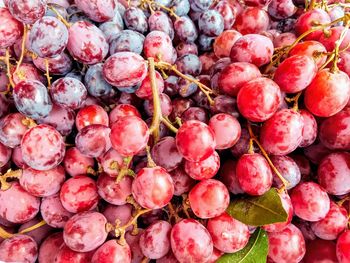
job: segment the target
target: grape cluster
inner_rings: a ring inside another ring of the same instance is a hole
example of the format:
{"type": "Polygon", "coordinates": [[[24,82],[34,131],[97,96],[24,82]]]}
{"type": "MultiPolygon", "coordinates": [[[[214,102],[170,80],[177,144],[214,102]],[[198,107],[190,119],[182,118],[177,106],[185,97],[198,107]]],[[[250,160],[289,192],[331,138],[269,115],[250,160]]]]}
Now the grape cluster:
{"type": "Polygon", "coordinates": [[[350,262],[350,232],[349,228],[350,195],[350,4],[344,0],[242,0],[0,0],[0,261],[26,263],[142,263],[146,262],[167,263],[261,262],[282,263],[350,262]]]}

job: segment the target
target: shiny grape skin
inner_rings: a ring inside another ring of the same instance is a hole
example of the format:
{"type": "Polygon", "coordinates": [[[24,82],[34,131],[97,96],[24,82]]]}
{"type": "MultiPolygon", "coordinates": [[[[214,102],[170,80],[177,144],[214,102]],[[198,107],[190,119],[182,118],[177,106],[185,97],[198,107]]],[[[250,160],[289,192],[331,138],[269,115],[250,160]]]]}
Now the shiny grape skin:
{"type": "Polygon", "coordinates": [[[170,237],[172,250],[176,258],[181,262],[205,262],[210,259],[213,252],[213,244],[212,239],[209,233],[206,228],[197,221],[193,219],[184,219],[173,226],[170,237]]]}
{"type": "Polygon", "coordinates": [[[120,104],[113,108],[113,109],[109,114],[110,125],[111,125],[116,122],[119,118],[129,116],[134,116],[141,117],[140,113],[139,112],[136,107],[130,104],[120,104]]]}
{"type": "Polygon", "coordinates": [[[299,111],[304,121],[303,134],[302,132],[303,138],[299,146],[300,147],[306,147],[312,145],[315,141],[317,137],[318,130],[317,123],[315,118],[311,113],[306,110],[301,110],[299,111]]]}
{"type": "Polygon", "coordinates": [[[220,181],[223,182],[229,191],[234,194],[240,194],[244,193],[238,181],[236,173],[236,168],[237,162],[232,160],[226,160],[221,167],[219,174],[220,174],[220,181]]]}
{"type": "Polygon", "coordinates": [[[262,125],[260,136],[260,140],[262,145],[268,153],[275,155],[283,155],[288,154],[295,150],[299,145],[302,140],[302,131],[304,123],[301,114],[291,109],[284,109],[277,112],[269,119],[262,125]]]}
{"type": "Polygon", "coordinates": [[[162,31],[167,34],[168,34],[171,39],[175,38],[174,37],[174,29],[173,24],[171,20],[167,14],[161,11],[155,11],[148,19],[149,30],[152,31],[162,31]]]}
{"type": "MultiPolygon", "coordinates": [[[[280,156],[276,155],[278,156],[270,156],[270,159],[277,169],[281,174],[289,183],[286,188],[288,190],[293,188],[297,185],[298,185],[301,179],[301,173],[299,168],[296,162],[291,158],[287,156],[280,155],[280,156]]],[[[273,177],[273,185],[279,188],[283,186],[282,182],[276,174],[274,172],[273,177]]]]}
{"type": "Polygon", "coordinates": [[[221,34],[223,32],[224,28],[224,22],[223,18],[219,12],[215,10],[207,10],[200,15],[198,22],[198,26],[201,33],[211,37],[217,36],[221,34]]]}
{"type": "Polygon", "coordinates": [[[20,185],[30,194],[37,197],[46,197],[58,193],[62,185],[65,180],[65,172],[63,166],[58,166],[52,169],[44,171],[40,171],[29,168],[23,169],[21,177],[19,181],[20,185]]]}
{"type": "MultiPolygon", "coordinates": [[[[345,28],[342,26],[335,26],[337,27],[332,27],[328,32],[327,37],[324,36],[324,34],[321,35],[318,41],[324,45],[326,47],[327,51],[331,52],[335,48],[336,42],[339,39],[342,32],[345,28]]],[[[342,50],[347,49],[349,44],[350,44],[350,31],[348,30],[347,30],[344,38],[340,45],[340,49],[342,50]]]]}
{"type": "Polygon", "coordinates": [[[15,72],[15,68],[12,68],[11,73],[12,71],[12,78],[15,85],[16,85],[23,81],[38,81],[45,85],[46,81],[44,77],[40,72],[33,64],[27,63],[22,63],[15,72]]]}
{"type": "Polygon", "coordinates": [[[108,58],[104,64],[103,69],[103,75],[106,81],[112,85],[118,87],[127,87],[136,85],[142,81],[146,77],[147,73],[147,65],[145,60],[139,55],[135,53],[131,52],[118,52],[108,58]]]}
{"type": "Polygon", "coordinates": [[[148,29],[148,26],[147,19],[144,13],[140,8],[134,7],[130,7],[125,10],[124,16],[123,14],[123,19],[126,27],[131,30],[136,31],[142,34],[146,33],[148,29]]]}
{"type": "Polygon", "coordinates": [[[81,62],[89,65],[99,63],[105,58],[108,52],[109,47],[107,42],[103,34],[103,32],[94,25],[88,22],[84,21],[78,21],[72,25],[69,29],[69,36],[67,46],[69,53],[76,59],[81,62]],[[85,48],[81,48],[83,45],[85,48]]]}
{"type": "Polygon", "coordinates": [[[335,195],[341,195],[346,194],[350,192],[350,184],[348,175],[350,170],[349,168],[350,160],[350,154],[346,152],[334,152],[324,157],[320,163],[318,167],[317,173],[318,177],[318,181],[323,188],[330,194],[335,195]]]}
{"type": "Polygon", "coordinates": [[[112,147],[123,156],[130,156],[134,155],[138,153],[146,147],[149,137],[149,130],[146,123],[140,118],[136,116],[127,116],[119,119],[112,125],[111,129],[110,140],[111,138],[112,147]]]}
{"type": "Polygon", "coordinates": [[[72,217],[74,214],[66,210],[63,206],[60,199],[60,194],[56,194],[51,196],[45,197],[42,200],[41,206],[40,208],[40,212],[43,218],[48,225],[55,228],[63,228],[70,217],[72,217]]]}
{"type": "Polygon", "coordinates": [[[263,194],[271,188],[272,184],[272,178],[273,180],[272,172],[268,163],[263,156],[257,153],[251,154],[245,154],[240,157],[237,163],[236,170],[236,174],[239,184],[243,191],[250,195],[254,195],[258,196],[263,194]]]}
{"type": "Polygon", "coordinates": [[[338,260],[336,254],[336,244],[333,242],[320,239],[315,239],[317,240],[309,241],[306,245],[306,253],[303,259],[304,263],[316,263],[320,261],[326,261],[326,260],[331,263],[338,263],[338,260]]]}
{"type": "Polygon", "coordinates": [[[350,232],[348,231],[344,231],[339,237],[337,241],[336,248],[336,252],[337,258],[340,263],[344,263],[349,262],[350,258],[349,248],[350,244],[350,232]]]}
{"type": "Polygon", "coordinates": [[[266,11],[258,7],[248,7],[237,17],[234,26],[234,28],[242,34],[244,35],[249,34],[258,34],[268,29],[268,28],[270,21],[268,14],[266,11]]]}
{"type": "Polygon", "coordinates": [[[313,58],[306,55],[296,55],[288,58],[281,63],[277,68],[274,75],[274,80],[279,86],[283,92],[290,93],[295,93],[299,92],[307,87],[311,82],[316,75],[317,71],[317,66],[313,58]]]}
{"type": "Polygon", "coordinates": [[[109,240],[97,249],[95,253],[93,255],[91,261],[91,263],[100,263],[104,262],[119,263],[130,263],[131,261],[131,250],[128,244],[122,245],[118,244],[115,240],[109,240]]]}
{"type": "Polygon", "coordinates": [[[5,191],[0,191],[0,200],[2,205],[0,207],[0,216],[9,221],[13,223],[23,223],[28,221],[34,218],[37,214],[39,210],[40,203],[40,199],[31,195],[22,188],[18,182],[12,182],[9,189],[5,191]],[[16,206],[12,205],[16,202],[16,206]]]}
{"type": "Polygon", "coordinates": [[[95,97],[99,97],[107,95],[111,93],[112,87],[111,85],[107,83],[103,77],[103,63],[99,63],[94,65],[90,66],[85,75],[84,79],[84,83],[90,95],[94,96],[95,97]]]}
{"type": "Polygon", "coordinates": [[[62,245],[57,252],[57,253],[54,260],[55,263],[83,263],[87,262],[92,259],[93,253],[96,251],[86,252],[77,252],[70,249],[66,244],[62,244],[62,245]]]}
{"type": "Polygon", "coordinates": [[[175,63],[177,67],[178,70],[185,74],[193,75],[194,76],[198,76],[202,70],[202,65],[200,60],[198,56],[193,54],[189,54],[178,58],[175,63]]]}
{"type": "Polygon", "coordinates": [[[114,17],[115,2],[112,0],[75,0],[75,3],[79,9],[83,11],[88,17],[94,21],[99,22],[104,22],[109,20],[114,17]]]}
{"type": "Polygon", "coordinates": [[[312,230],[314,231],[315,235],[322,239],[327,240],[336,240],[337,238],[347,227],[348,220],[347,219],[347,210],[343,207],[342,207],[331,201],[330,208],[330,209],[325,218],[321,219],[320,221],[314,222],[311,225],[312,230]]]}
{"type": "Polygon", "coordinates": [[[87,97],[87,90],[83,83],[78,80],[74,78],[69,77],[65,77],[59,79],[52,83],[50,90],[50,94],[52,99],[56,104],[76,110],[82,106],[87,97]]]}
{"type": "Polygon", "coordinates": [[[312,57],[315,61],[317,65],[318,69],[319,68],[323,65],[326,60],[326,56],[320,56],[314,57],[315,52],[320,53],[326,52],[326,48],[319,42],[310,40],[311,41],[307,41],[301,42],[297,44],[290,50],[289,54],[290,56],[299,55],[306,55],[312,57]]]}
{"type": "Polygon", "coordinates": [[[296,262],[300,262],[304,255],[306,250],[304,237],[301,232],[297,227],[290,223],[285,229],[280,232],[268,233],[269,247],[269,251],[268,256],[275,262],[283,263],[296,262]]]}
{"type": "Polygon", "coordinates": [[[329,211],[330,207],[330,200],[325,190],[317,184],[313,182],[303,182],[294,188],[291,194],[291,198],[295,214],[299,217],[305,220],[313,222],[318,221],[322,219],[326,216],[329,211]]]}
{"type": "Polygon", "coordinates": [[[139,243],[141,248],[142,253],[147,257],[151,259],[158,259],[163,257],[169,252],[170,248],[170,234],[172,226],[166,221],[160,220],[151,225],[145,229],[145,231],[141,234],[139,243]]]}
{"type": "Polygon", "coordinates": [[[272,41],[268,38],[264,36],[256,34],[249,34],[243,36],[235,42],[231,50],[230,56],[233,62],[246,62],[251,63],[259,67],[270,62],[273,54],[273,50],[274,50],[272,41]]]}
{"type": "Polygon", "coordinates": [[[38,260],[39,263],[53,263],[60,247],[64,244],[63,238],[63,234],[60,232],[56,233],[55,233],[48,236],[41,245],[39,249],[38,260]]]}
{"type": "Polygon", "coordinates": [[[97,190],[96,182],[90,178],[84,175],[79,175],[69,179],[62,185],[60,193],[60,199],[64,208],[68,211],[72,213],[76,213],[91,210],[95,208],[98,204],[99,198],[97,190]]]}
{"type": "Polygon", "coordinates": [[[38,247],[34,239],[27,235],[23,235],[19,234],[9,238],[3,241],[0,245],[0,260],[4,262],[18,262],[35,263],[38,256],[38,247]]]}
{"type": "Polygon", "coordinates": [[[108,114],[107,113],[101,106],[94,104],[93,105],[89,105],[82,108],[81,108],[77,114],[76,119],[76,126],[78,130],[79,131],[80,131],[84,128],[90,125],[97,124],[108,126],[109,122],[108,114]]]}
{"type": "Polygon", "coordinates": [[[20,145],[21,141],[22,138],[25,132],[27,131],[28,127],[24,125],[22,121],[26,118],[21,114],[19,113],[11,113],[0,120],[0,142],[6,146],[12,148],[14,148],[20,145]]]}
{"type": "Polygon", "coordinates": [[[192,43],[198,38],[198,34],[196,26],[190,18],[186,16],[184,16],[177,19],[174,23],[174,29],[177,37],[182,41],[186,43],[192,43]]]}
{"type": "Polygon", "coordinates": [[[217,180],[213,179],[207,179],[201,181],[192,188],[189,193],[189,200],[191,208],[194,214],[198,217],[204,219],[212,218],[217,216],[223,213],[227,208],[229,204],[230,200],[229,192],[225,185],[221,182],[217,180]]]}
{"type": "Polygon", "coordinates": [[[107,222],[106,218],[101,213],[90,211],[85,212],[81,213],[75,215],[68,220],[64,228],[63,237],[66,245],[71,249],[78,252],[88,252],[94,250],[105,242],[108,233],[106,232],[105,225],[107,222]]]}
{"type": "Polygon", "coordinates": [[[193,179],[185,172],[183,167],[181,166],[170,172],[171,177],[173,181],[174,187],[174,195],[179,196],[187,192],[192,188],[196,181],[193,179]]]}
{"type": "Polygon", "coordinates": [[[52,109],[52,103],[50,98],[46,87],[40,82],[36,80],[32,81],[28,80],[29,81],[22,81],[16,85],[13,91],[13,96],[17,110],[24,115],[30,118],[37,119],[45,117],[49,114],[52,109]]]}
{"type": "Polygon", "coordinates": [[[244,117],[250,121],[255,122],[262,122],[267,120],[271,118],[279,108],[281,101],[281,92],[279,86],[273,81],[267,78],[261,77],[250,81],[242,86],[238,93],[237,100],[237,105],[240,112],[244,117]]]}
{"type": "Polygon", "coordinates": [[[145,38],[145,36],[135,31],[129,30],[124,30],[119,33],[111,40],[110,47],[110,54],[112,55],[118,52],[124,52],[122,51],[129,52],[133,52],[140,55],[143,49],[143,45],[145,38]]]}
{"type": "MultiPolygon", "coordinates": [[[[47,58],[48,63],[49,73],[53,75],[64,75],[68,73],[72,68],[73,66],[72,59],[64,52],[59,55],[53,58],[47,58]]],[[[43,72],[46,72],[46,63],[44,58],[43,58],[38,57],[33,59],[33,62],[36,67],[43,72]]]]}
{"type": "Polygon", "coordinates": [[[304,102],[307,109],[313,114],[320,117],[329,117],[341,111],[346,105],[349,100],[350,96],[350,79],[348,75],[341,71],[336,72],[332,72],[328,69],[323,69],[317,73],[310,85],[306,88],[305,93],[304,102]]]}
{"type": "Polygon", "coordinates": [[[64,157],[65,153],[65,144],[62,136],[57,130],[50,126],[45,124],[40,124],[28,130],[24,135],[22,139],[21,146],[23,157],[23,159],[27,165],[37,170],[47,170],[55,167],[60,164],[64,157]],[[50,152],[47,151],[47,147],[50,147],[50,152]]]}
{"type": "Polygon", "coordinates": [[[132,194],[135,199],[142,207],[150,209],[158,209],[163,207],[167,205],[170,201],[173,196],[174,192],[174,187],[173,182],[171,177],[164,168],[157,166],[153,168],[142,168],[137,174],[132,184],[132,194]]]}
{"type": "Polygon", "coordinates": [[[334,115],[328,118],[323,121],[320,127],[319,138],[323,145],[332,150],[350,150],[350,132],[349,134],[350,126],[350,108],[345,108],[345,109],[334,115]]]}
{"type": "Polygon", "coordinates": [[[217,152],[215,150],[214,152],[211,156],[204,160],[199,162],[192,162],[185,160],[184,164],[184,168],[187,174],[194,179],[197,180],[209,179],[215,176],[218,171],[220,167],[220,158],[217,152]]]}
{"type": "Polygon", "coordinates": [[[0,19],[2,22],[0,26],[0,48],[6,48],[12,46],[15,42],[21,38],[23,29],[23,25],[12,16],[8,9],[0,7],[0,19]]]}
{"type": "Polygon", "coordinates": [[[25,24],[34,24],[36,21],[44,16],[46,9],[46,1],[42,0],[9,0],[8,3],[8,7],[13,17],[22,22],[25,24]]]}
{"type": "Polygon", "coordinates": [[[66,47],[68,42],[68,30],[64,24],[61,21],[54,17],[43,17],[34,23],[30,31],[29,37],[29,41],[31,49],[34,52],[40,57],[46,58],[47,57],[54,57],[61,54],[66,47]]]}
{"type": "MultiPolygon", "coordinates": [[[[140,86],[135,92],[136,96],[137,96],[142,99],[146,99],[149,100],[153,99],[152,89],[151,84],[151,80],[149,75],[147,75],[142,81],[140,86]]],[[[164,81],[161,74],[157,71],[155,72],[156,84],[158,91],[158,93],[162,93],[164,89],[164,81]]]]}
{"type": "Polygon", "coordinates": [[[272,0],[268,7],[268,13],[275,18],[280,19],[284,19],[293,16],[293,15],[297,10],[297,8],[292,0],[272,0]]]}
{"type": "Polygon", "coordinates": [[[235,30],[225,30],[215,39],[213,47],[214,52],[216,56],[220,58],[225,57],[229,57],[231,49],[234,44],[242,35],[241,33],[235,30]]]}
{"type": "Polygon", "coordinates": [[[350,52],[345,52],[347,51],[340,53],[340,58],[338,64],[339,69],[349,75],[350,75],[350,68],[349,64],[350,58],[350,52]]]}
{"type": "Polygon", "coordinates": [[[191,161],[196,162],[204,160],[210,156],[214,151],[216,145],[214,133],[210,127],[203,123],[195,120],[191,120],[184,123],[180,128],[176,136],[176,144],[179,151],[183,156],[187,160],[191,161]]]}
{"type": "Polygon", "coordinates": [[[65,169],[65,170],[69,175],[73,177],[77,175],[86,174],[89,168],[94,166],[94,159],[86,156],[81,153],[76,147],[72,147],[72,148],[67,149],[63,162],[65,169]]]}

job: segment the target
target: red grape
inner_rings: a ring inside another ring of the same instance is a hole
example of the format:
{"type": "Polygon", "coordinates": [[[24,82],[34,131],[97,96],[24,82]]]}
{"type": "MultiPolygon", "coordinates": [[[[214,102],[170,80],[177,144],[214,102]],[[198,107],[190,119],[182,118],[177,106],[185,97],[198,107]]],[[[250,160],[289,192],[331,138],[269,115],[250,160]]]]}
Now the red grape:
{"type": "Polygon", "coordinates": [[[13,17],[22,22],[26,24],[32,24],[42,17],[43,17],[46,11],[46,1],[42,0],[8,0],[8,7],[13,17]]]}
{"type": "Polygon", "coordinates": [[[232,160],[228,160],[221,166],[220,175],[220,179],[225,185],[231,193],[236,194],[244,193],[244,192],[239,184],[236,174],[236,162],[232,160]]]}
{"type": "Polygon", "coordinates": [[[4,262],[16,262],[35,263],[38,256],[38,248],[36,243],[33,238],[27,235],[18,234],[14,236],[3,241],[0,245],[0,260],[4,262]]]}
{"type": "Polygon", "coordinates": [[[317,123],[315,118],[311,113],[306,110],[300,110],[299,112],[303,118],[304,124],[302,134],[303,138],[299,146],[300,147],[306,147],[312,145],[315,141],[317,137],[318,128],[317,127],[317,123]]]}
{"type": "Polygon", "coordinates": [[[47,237],[41,245],[39,250],[38,261],[40,263],[53,263],[57,254],[59,249],[64,242],[63,240],[63,236],[62,232],[58,232],[51,235],[47,237]]]}
{"type": "MultiPolygon", "coordinates": [[[[145,55],[147,58],[152,57],[157,61],[158,61],[160,57],[162,61],[172,64],[175,62],[176,58],[176,52],[173,46],[172,47],[172,42],[169,36],[165,33],[161,31],[151,31],[146,37],[144,43],[144,47],[143,51],[145,55]]],[[[123,71],[125,71],[125,68],[123,68],[123,71]]]]}
{"type": "Polygon", "coordinates": [[[73,213],[71,213],[64,208],[61,202],[59,193],[51,196],[43,198],[42,201],[40,209],[41,214],[46,223],[50,226],[56,228],[63,228],[68,220],[69,218],[73,216],[73,213]]]}
{"type": "Polygon", "coordinates": [[[94,166],[94,162],[93,158],[88,157],[82,154],[76,147],[72,147],[67,150],[64,159],[63,163],[65,168],[65,170],[69,175],[74,176],[83,174],[83,175],[87,173],[88,169],[93,167],[94,166]]]}
{"type": "Polygon", "coordinates": [[[174,195],[179,196],[189,191],[195,183],[195,180],[193,179],[185,172],[183,167],[181,166],[170,172],[171,177],[173,181],[174,187],[174,195]]]}
{"type": "Polygon", "coordinates": [[[311,241],[306,244],[306,253],[303,259],[303,262],[308,263],[316,263],[323,262],[334,263],[338,263],[338,260],[336,254],[336,244],[331,241],[328,241],[320,239],[316,239],[316,240],[311,241]]]}
{"type": "MultiPolygon", "coordinates": [[[[235,30],[226,30],[220,34],[215,40],[213,46],[214,52],[216,56],[220,58],[225,57],[229,57],[231,49],[234,44],[242,35],[241,33],[235,30]]],[[[217,3],[220,4],[221,2],[217,3]]]]}
{"type": "MultiPolygon", "coordinates": [[[[274,165],[281,174],[289,183],[287,187],[286,187],[288,190],[293,188],[297,185],[298,185],[301,179],[301,173],[299,168],[296,162],[291,158],[290,157],[281,155],[282,156],[271,156],[270,158],[274,165]]],[[[282,182],[278,176],[274,174],[273,180],[274,185],[279,188],[283,186],[282,182]]]]}
{"type": "Polygon", "coordinates": [[[310,40],[311,41],[307,41],[301,42],[297,44],[290,50],[289,54],[290,56],[299,55],[306,55],[312,57],[315,61],[317,65],[318,69],[319,68],[324,64],[326,60],[326,56],[320,55],[319,54],[326,52],[326,48],[319,42],[310,40]]]}
{"type": "Polygon", "coordinates": [[[249,34],[257,34],[268,29],[268,28],[270,21],[268,14],[266,11],[258,7],[248,7],[238,16],[237,17],[234,26],[240,33],[244,35],[249,34]]]}
{"type": "Polygon", "coordinates": [[[191,177],[196,180],[200,180],[209,179],[215,176],[218,171],[220,167],[220,157],[217,152],[214,152],[211,156],[204,160],[199,162],[193,162],[185,160],[184,167],[185,170],[187,174],[191,177]]]}
{"type": "Polygon", "coordinates": [[[76,119],[76,126],[78,130],[79,131],[83,129],[85,127],[94,124],[100,124],[106,126],[110,125],[109,124],[109,120],[107,112],[100,106],[98,105],[91,105],[81,108],[77,114],[76,119]]]}
{"type": "Polygon", "coordinates": [[[89,18],[97,22],[104,22],[109,20],[113,18],[114,16],[115,2],[112,0],[75,0],[75,3],[79,9],[83,11],[89,18]]]}
{"type": "MultiPolygon", "coordinates": [[[[149,100],[153,98],[153,96],[150,76],[148,74],[142,81],[140,87],[136,90],[135,94],[140,98],[149,100]]],[[[158,90],[159,93],[162,93],[164,89],[164,81],[160,73],[156,71],[155,73],[156,81],[156,86],[158,90]]]]}
{"type": "Polygon", "coordinates": [[[6,165],[11,158],[11,156],[12,150],[1,143],[0,144],[0,167],[2,167],[6,165]]]}
{"type": "Polygon", "coordinates": [[[111,125],[116,122],[119,118],[129,116],[133,116],[142,117],[137,109],[137,108],[132,105],[128,104],[119,104],[109,113],[109,117],[110,125],[111,125]]]}
{"type": "Polygon", "coordinates": [[[131,252],[130,248],[128,244],[124,245],[122,245],[118,244],[116,240],[109,240],[96,250],[91,260],[91,263],[130,263],[131,261],[131,252]]]}
{"type": "Polygon", "coordinates": [[[42,58],[38,57],[33,59],[33,62],[36,67],[40,70],[44,72],[46,72],[46,62],[47,60],[49,71],[49,73],[55,75],[63,75],[67,74],[72,68],[73,66],[72,59],[64,52],[53,58],[42,58]]]}
{"type": "Polygon", "coordinates": [[[337,26],[330,28],[327,32],[327,34],[321,34],[320,38],[317,40],[324,45],[329,52],[333,51],[335,47],[336,43],[340,37],[341,34],[344,29],[346,30],[345,36],[343,40],[340,44],[340,48],[341,50],[346,49],[349,47],[350,43],[350,31],[342,26],[337,26]]]}
{"type": "Polygon", "coordinates": [[[350,242],[350,231],[344,231],[339,237],[337,241],[336,248],[336,253],[339,263],[346,263],[350,261],[350,248],[349,250],[350,242]]]}
{"type": "Polygon", "coordinates": [[[18,40],[19,40],[22,35],[23,27],[23,25],[12,16],[8,9],[0,7],[0,19],[2,22],[0,26],[0,48],[6,48],[11,46],[18,40]]]}
{"type": "Polygon", "coordinates": [[[297,8],[292,0],[272,0],[268,7],[268,13],[275,18],[280,19],[284,19],[292,16],[297,10],[297,8]]]}
{"type": "Polygon", "coordinates": [[[90,261],[92,256],[93,256],[94,251],[90,252],[77,252],[70,249],[67,245],[63,244],[58,251],[56,256],[53,262],[58,263],[85,263],[90,261]]]}

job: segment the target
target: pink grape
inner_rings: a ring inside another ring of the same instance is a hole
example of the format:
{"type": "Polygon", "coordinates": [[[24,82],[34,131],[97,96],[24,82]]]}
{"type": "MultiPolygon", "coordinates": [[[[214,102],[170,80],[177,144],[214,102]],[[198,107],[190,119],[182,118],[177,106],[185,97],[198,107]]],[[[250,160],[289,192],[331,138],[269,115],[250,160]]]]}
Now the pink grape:
{"type": "Polygon", "coordinates": [[[63,236],[62,232],[58,232],[48,236],[41,245],[39,251],[38,259],[39,263],[53,263],[57,254],[59,249],[64,242],[63,240],[63,236]]]}
{"type": "Polygon", "coordinates": [[[93,167],[94,166],[94,162],[93,158],[88,157],[82,154],[76,147],[72,147],[67,150],[63,161],[64,166],[65,170],[70,176],[83,175],[87,173],[88,169],[93,167]]]}
{"type": "Polygon", "coordinates": [[[215,151],[213,154],[206,159],[202,161],[198,162],[192,162],[185,160],[184,164],[184,168],[187,174],[194,179],[197,180],[209,179],[215,176],[218,171],[220,167],[220,158],[219,154],[215,151]]]}
{"type": "Polygon", "coordinates": [[[128,244],[124,245],[122,245],[118,244],[116,240],[109,240],[96,250],[91,260],[91,263],[130,263],[131,261],[131,250],[128,244]]]}
{"type": "Polygon", "coordinates": [[[38,256],[38,248],[36,243],[33,238],[29,237],[30,236],[24,235],[19,234],[14,236],[3,241],[0,245],[0,260],[6,262],[16,262],[35,263],[38,256]]]}

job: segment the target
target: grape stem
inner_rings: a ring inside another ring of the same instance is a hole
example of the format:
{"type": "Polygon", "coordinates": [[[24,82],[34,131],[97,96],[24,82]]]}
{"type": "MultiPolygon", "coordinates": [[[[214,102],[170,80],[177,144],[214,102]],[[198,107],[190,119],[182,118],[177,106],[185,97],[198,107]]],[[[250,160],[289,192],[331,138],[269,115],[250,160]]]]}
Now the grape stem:
{"type": "Polygon", "coordinates": [[[21,65],[23,61],[24,55],[26,53],[26,49],[25,45],[27,36],[28,29],[27,25],[24,25],[23,36],[22,35],[21,50],[21,54],[18,62],[17,63],[16,69],[14,73],[15,74],[18,69],[21,65]]]}
{"type": "Polygon", "coordinates": [[[175,210],[171,202],[169,202],[168,207],[168,211],[169,223],[171,223],[173,217],[175,219],[175,223],[179,222],[181,219],[178,214],[176,208],[175,210]]]}
{"type": "Polygon", "coordinates": [[[10,56],[9,49],[6,49],[5,56],[5,61],[7,68],[7,74],[9,81],[11,87],[14,88],[15,85],[13,81],[11,72],[10,69],[11,71],[10,56]]]}
{"type": "Polygon", "coordinates": [[[156,81],[155,69],[155,65],[154,58],[148,58],[149,66],[149,75],[151,83],[152,92],[153,98],[153,106],[154,110],[153,114],[152,123],[150,127],[150,133],[152,133],[154,138],[155,143],[156,142],[158,141],[160,136],[159,134],[160,124],[162,117],[161,106],[160,102],[159,93],[156,81]]]}
{"type": "Polygon", "coordinates": [[[31,128],[37,126],[37,123],[32,119],[27,117],[24,119],[22,119],[22,123],[23,125],[28,127],[29,130],[31,128]]]}
{"type": "Polygon", "coordinates": [[[50,77],[49,70],[49,62],[47,58],[45,58],[45,75],[47,79],[48,85],[48,89],[52,88],[51,87],[51,80],[52,78],[50,77]]]}
{"type": "Polygon", "coordinates": [[[9,169],[6,173],[0,176],[1,190],[4,191],[8,190],[10,188],[11,184],[10,185],[7,181],[8,178],[20,178],[22,175],[22,171],[21,169],[17,170],[13,170],[9,169]]]}
{"type": "Polygon", "coordinates": [[[8,232],[0,226],[0,237],[4,239],[10,238],[13,237],[13,234],[8,232]]]}
{"type": "Polygon", "coordinates": [[[281,174],[272,162],[267,153],[254,134],[250,123],[248,121],[248,125],[247,125],[250,137],[252,141],[256,143],[256,144],[259,148],[261,150],[262,154],[265,158],[269,164],[271,168],[279,178],[282,181],[283,185],[279,191],[284,191],[289,184],[289,183],[281,174]]]}
{"type": "Polygon", "coordinates": [[[205,94],[211,106],[212,105],[214,104],[213,98],[212,100],[211,95],[213,94],[215,95],[214,91],[196,79],[186,75],[179,71],[176,66],[162,61],[156,63],[156,67],[160,69],[161,70],[168,70],[172,71],[179,76],[191,82],[196,84],[201,91],[205,94]]]}
{"type": "Polygon", "coordinates": [[[131,171],[133,170],[129,169],[130,167],[131,162],[133,158],[134,157],[130,156],[125,158],[124,159],[124,164],[122,168],[118,174],[116,181],[118,183],[120,183],[125,176],[132,174],[131,171]]]}
{"type": "Polygon", "coordinates": [[[153,0],[143,0],[142,2],[141,0],[141,5],[145,5],[143,4],[147,3],[150,10],[152,14],[155,12],[152,5],[157,6],[161,9],[162,9],[166,11],[177,20],[181,18],[174,12],[174,9],[170,8],[167,7],[161,4],[156,2],[153,0]]]}
{"type": "Polygon", "coordinates": [[[343,205],[346,201],[350,200],[350,196],[346,196],[346,197],[336,202],[339,206],[343,206],[343,205]]]}
{"type": "Polygon", "coordinates": [[[146,147],[147,157],[147,167],[152,168],[157,166],[153,159],[152,158],[150,151],[150,146],[147,145],[146,147]]]}
{"type": "Polygon", "coordinates": [[[147,263],[151,260],[149,258],[145,257],[144,257],[141,262],[142,263],[147,263]]]}
{"type": "Polygon", "coordinates": [[[42,226],[46,225],[47,223],[43,220],[38,223],[32,226],[22,230],[22,231],[19,232],[19,234],[24,234],[32,231],[41,227],[42,226]]]}
{"type": "Polygon", "coordinates": [[[290,98],[286,98],[284,99],[288,102],[294,102],[292,109],[297,112],[299,110],[299,106],[298,105],[299,99],[302,94],[302,91],[301,91],[294,96],[295,97],[290,98]]]}
{"type": "Polygon", "coordinates": [[[185,214],[187,218],[191,218],[188,211],[190,210],[190,204],[189,199],[187,194],[182,194],[182,200],[183,198],[182,205],[183,211],[185,214]]]}
{"type": "Polygon", "coordinates": [[[176,133],[178,132],[178,129],[174,126],[173,125],[169,120],[168,118],[164,117],[163,116],[161,120],[166,127],[173,132],[176,133]]]}
{"type": "Polygon", "coordinates": [[[340,46],[342,43],[350,26],[350,19],[348,20],[347,20],[344,28],[342,31],[340,36],[338,40],[335,42],[334,55],[333,66],[332,64],[331,72],[334,73],[339,71],[337,64],[339,59],[339,52],[340,46]]]}
{"type": "Polygon", "coordinates": [[[53,6],[49,6],[49,10],[50,9],[56,14],[58,18],[67,28],[71,27],[71,24],[57,11],[53,6]]]}

